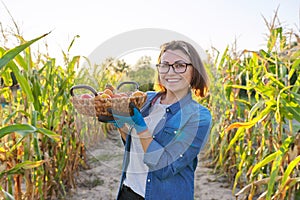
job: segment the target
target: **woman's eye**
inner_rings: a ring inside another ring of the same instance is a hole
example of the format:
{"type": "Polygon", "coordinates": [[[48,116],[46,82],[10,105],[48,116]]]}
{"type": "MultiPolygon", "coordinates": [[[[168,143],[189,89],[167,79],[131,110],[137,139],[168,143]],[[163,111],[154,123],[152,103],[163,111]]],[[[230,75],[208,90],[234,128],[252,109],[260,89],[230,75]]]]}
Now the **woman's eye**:
{"type": "Polygon", "coordinates": [[[167,64],[161,64],[161,66],[159,67],[164,68],[169,68],[169,65],[167,64]]]}
{"type": "Polygon", "coordinates": [[[179,63],[173,65],[175,66],[173,67],[178,68],[184,68],[185,66],[185,64],[179,63]]]}

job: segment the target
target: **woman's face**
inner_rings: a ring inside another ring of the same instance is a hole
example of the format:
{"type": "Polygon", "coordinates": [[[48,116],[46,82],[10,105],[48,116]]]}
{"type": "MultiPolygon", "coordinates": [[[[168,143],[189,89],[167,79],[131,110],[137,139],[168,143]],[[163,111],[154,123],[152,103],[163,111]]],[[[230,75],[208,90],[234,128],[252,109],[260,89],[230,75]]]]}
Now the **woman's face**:
{"type": "MultiPolygon", "coordinates": [[[[175,73],[172,67],[170,67],[169,71],[165,74],[159,74],[160,82],[162,85],[166,88],[167,92],[170,91],[176,95],[183,96],[189,91],[193,73],[193,69],[192,65],[187,65],[187,70],[183,73],[175,73]]],[[[173,64],[176,63],[191,63],[190,59],[186,54],[179,50],[166,50],[161,57],[161,63],[173,64]]]]}

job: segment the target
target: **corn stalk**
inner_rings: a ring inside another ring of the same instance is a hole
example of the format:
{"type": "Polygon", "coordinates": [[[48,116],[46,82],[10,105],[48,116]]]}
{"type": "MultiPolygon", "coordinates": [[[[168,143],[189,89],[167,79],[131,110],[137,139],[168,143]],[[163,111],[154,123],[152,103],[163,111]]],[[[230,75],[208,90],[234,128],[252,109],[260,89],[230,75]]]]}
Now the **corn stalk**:
{"type": "Polygon", "coordinates": [[[226,174],[229,181],[233,183],[233,193],[240,188],[242,192],[237,193],[237,198],[243,194],[249,199],[256,197],[267,199],[288,199],[298,194],[299,188],[298,168],[300,148],[298,152],[297,132],[300,128],[296,122],[300,123],[300,96],[299,92],[300,70],[300,56],[299,44],[292,45],[283,31],[282,27],[270,26],[270,34],[267,45],[267,50],[251,51],[245,50],[239,54],[235,52],[230,52],[228,47],[224,52],[221,58],[216,63],[217,68],[214,75],[217,79],[213,81],[220,87],[212,88],[213,95],[210,100],[213,116],[215,120],[209,152],[212,159],[212,164],[222,173],[226,174]],[[277,177],[284,177],[281,182],[277,182],[277,177]],[[221,85],[225,90],[220,91],[221,85]]]}
{"type": "Polygon", "coordinates": [[[67,56],[64,68],[55,64],[55,59],[42,54],[38,60],[34,62],[32,56],[30,45],[47,35],[47,34],[27,42],[19,35],[21,45],[11,49],[0,48],[0,74],[3,80],[0,92],[3,102],[0,112],[2,126],[0,130],[1,140],[0,150],[1,156],[1,164],[0,183],[4,196],[12,195],[16,200],[21,199],[55,199],[66,195],[68,188],[75,187],[74,176],[79,166],[85,166],[85,158],[84,145],[81,141],[80,136],[80,129],[75,128],[74,110],[69,102],[69,90],[74,83],[75,73],[75,66],[78,64],[80,57],[76,56],[70,59],[67,56]]]}

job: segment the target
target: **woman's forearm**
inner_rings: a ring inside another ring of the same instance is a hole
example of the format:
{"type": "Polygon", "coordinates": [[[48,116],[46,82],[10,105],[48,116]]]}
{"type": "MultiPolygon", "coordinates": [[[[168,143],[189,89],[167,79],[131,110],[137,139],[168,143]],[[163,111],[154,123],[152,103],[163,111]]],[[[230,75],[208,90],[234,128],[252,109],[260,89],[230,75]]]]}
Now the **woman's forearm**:
{"type": "Polygon", "coordinates": [[[140,141],[142,145],[144,152],[146,152],[149,146],[153,139],[151,133],[147,130],[143,132],[138,134],[138,135],[140,139],[140,141]]]}
{"type": "Polygon", "coordinates": [[[129,129],[128,128],[125,124],[123,127],[118,129],[119,133],[120,133],[123,140],[126,141],[127,134],[129,129]]]}

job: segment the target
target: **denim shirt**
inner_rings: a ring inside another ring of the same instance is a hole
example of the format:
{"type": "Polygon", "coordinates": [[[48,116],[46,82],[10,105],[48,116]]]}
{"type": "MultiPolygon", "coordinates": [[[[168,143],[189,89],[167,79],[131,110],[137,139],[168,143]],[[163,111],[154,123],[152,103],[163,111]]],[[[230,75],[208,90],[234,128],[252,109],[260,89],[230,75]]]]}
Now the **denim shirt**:
{"type": "MultiPolygon", "coordinates": [[[[208,109],[196,102],[192,98],[191,93],[189,93],[184,98],[168,107],[164,116],[154,129],[153,135],[153,139],[144,155],[144,162],[149,168],[146,185],[145,200],[155,200],[160,199],[169,200],[190,200],[194,199],[194,174],[198,161],[197,157],[201,149],[205,144],[209,135],[211,126],[211,115],[208,109]]],[[[126,139],[120,190],[126,175],[126,169],[128,165],[131,139],[130,132],[126,139]]],[[[141,111],[144,117],[149,114],[153,101],[162,93],[151,92],[147,92],[147,100],[141,111]]]]}

